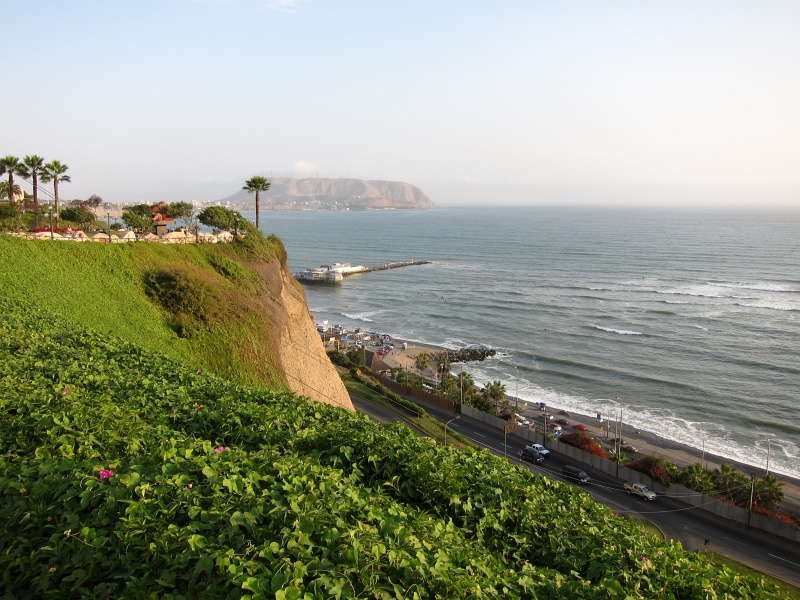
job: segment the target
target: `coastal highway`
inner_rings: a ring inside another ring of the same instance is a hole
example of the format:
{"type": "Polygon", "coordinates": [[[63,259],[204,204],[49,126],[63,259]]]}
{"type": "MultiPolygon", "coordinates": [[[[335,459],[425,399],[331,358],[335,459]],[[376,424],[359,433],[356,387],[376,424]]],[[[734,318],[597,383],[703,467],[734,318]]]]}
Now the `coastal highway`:
{"type": "MultiPolygon", "coordinates": [[[[580,465],[591,478],[591,483],[579,486],[597,501],[606,505],[618,515],[646,520],[657,526],[667,538],[680,542],[685,549],[692,551],[708,549],[800,587],[800,547],[797,543],[737,524],[687,504],[680,499],[660,495],[653,503],[623,492],[624,481],[580,465]]],[[[462,415],[460,419],[451,422],[449,428],[499,456],[506,455],[510,462],[539,474],[564,481],[560,470],[569,460],[553,451],[541,465],[533,465],[519,460],[516,453],[526,445],[525,441],[515,435],[508,435],[505,448],[503,432],[462,415]]],[[[354,407],[381,423],[406,421],[401,416],[351,394],[354,407]]],[[[455,413],[425,404],[425,409],[430,416],[444,423],[454,418],[455,413]]]]}

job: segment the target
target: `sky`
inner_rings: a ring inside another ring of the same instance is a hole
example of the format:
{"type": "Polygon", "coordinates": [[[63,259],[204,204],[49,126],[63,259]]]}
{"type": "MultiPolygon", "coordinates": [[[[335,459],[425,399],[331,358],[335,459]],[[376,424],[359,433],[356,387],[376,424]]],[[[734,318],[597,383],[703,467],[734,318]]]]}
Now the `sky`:
{"type": "Polygon", "coordinates": [[[37,154],[67,163],[72,182],[59,187],[62,198],[86,198],[95,193],[108,202],[214,201],[236,193],[250,176],[345,177],[405,181],[418,186],[438,204],[597,204],[747,206],[800,206],[800,1],[672,0],[668,2],[543,0],[473,1],[185,0],[1,0],[5,73],[0,103],[0,156],[37,154]]]}

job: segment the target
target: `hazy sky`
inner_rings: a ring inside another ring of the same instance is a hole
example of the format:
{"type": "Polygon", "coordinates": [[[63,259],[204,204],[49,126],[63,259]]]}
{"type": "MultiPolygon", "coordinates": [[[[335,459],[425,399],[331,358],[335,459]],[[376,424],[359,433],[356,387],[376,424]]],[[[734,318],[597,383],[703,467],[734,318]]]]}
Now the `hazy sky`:
{"type": "Polygon", "coordinates": [[[67,163],[73,182],[60,187],[65,198],[99,195],[108,201],[215,200],[235,193],[252,174],[401,180],[417,184],[438,203],[703,203],[800,204],[800,5],[799,1],[509,1],[183,0],[0,0],[5,77],[0,102],[0,155],[38,154],[67,163]]]}

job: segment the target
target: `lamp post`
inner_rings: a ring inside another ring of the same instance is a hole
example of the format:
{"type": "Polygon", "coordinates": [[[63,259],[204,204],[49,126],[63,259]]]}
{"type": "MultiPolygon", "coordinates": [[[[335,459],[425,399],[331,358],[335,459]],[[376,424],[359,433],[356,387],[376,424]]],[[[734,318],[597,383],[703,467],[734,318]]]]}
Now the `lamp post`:
{"type": "Polygon", "coordinates": [[[750,474],[751,484],[751,491],[749,504],[748,515],[748,520],[747,524],[749,527],[752,513],[754,494],[755,475],[752,473],[750,474]]]}
{"type": "Polygon", "coordinates": [[[447,429],[449,424],[456,420],[460,419],[460,414],[449,421],[445,423],[444,430],[444,445],[446,448],[447,444],[447,429]]]}
{"type": "Polygon", "coordinates": [[[519,392],[519,384],[518,369],[519,368],[515,367],[516,390],[515,395],[515,413],[518,412],[519,392]]]}
{"type": "Polygon", "coordinates": [[[107,220],[109,244],[113,243],[112,242],[111,232],[110,225],[110,212],[107,212],[107,220]]]}
{"type": "Polygon", "coordinates": [[[50,229],[51,240],[55,239],[54,238],[53,229],[52,210],[52,206],[48,204],[47,207],[47,212],[49,217],[50,229]]]}

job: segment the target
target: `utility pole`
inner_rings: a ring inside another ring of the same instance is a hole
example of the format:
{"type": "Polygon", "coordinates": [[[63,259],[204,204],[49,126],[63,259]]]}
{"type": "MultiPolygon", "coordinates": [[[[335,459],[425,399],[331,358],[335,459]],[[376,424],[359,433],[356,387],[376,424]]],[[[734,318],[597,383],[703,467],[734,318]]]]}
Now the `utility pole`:
{"type": "Polygon", "coordinates": [[[751,490],[749,506],[748,515],[748,520],[747,524],[749,527],[752,513],[754,494],[755,475],[752,473],[750,474],[751,482],[751,490]]]}
{"type": "Polygon", "coordinates": [[[111,232],[110,225],[110,212],[107,212],[107,219],[109,243],[110,245],[112,242],[111,232]]]}

